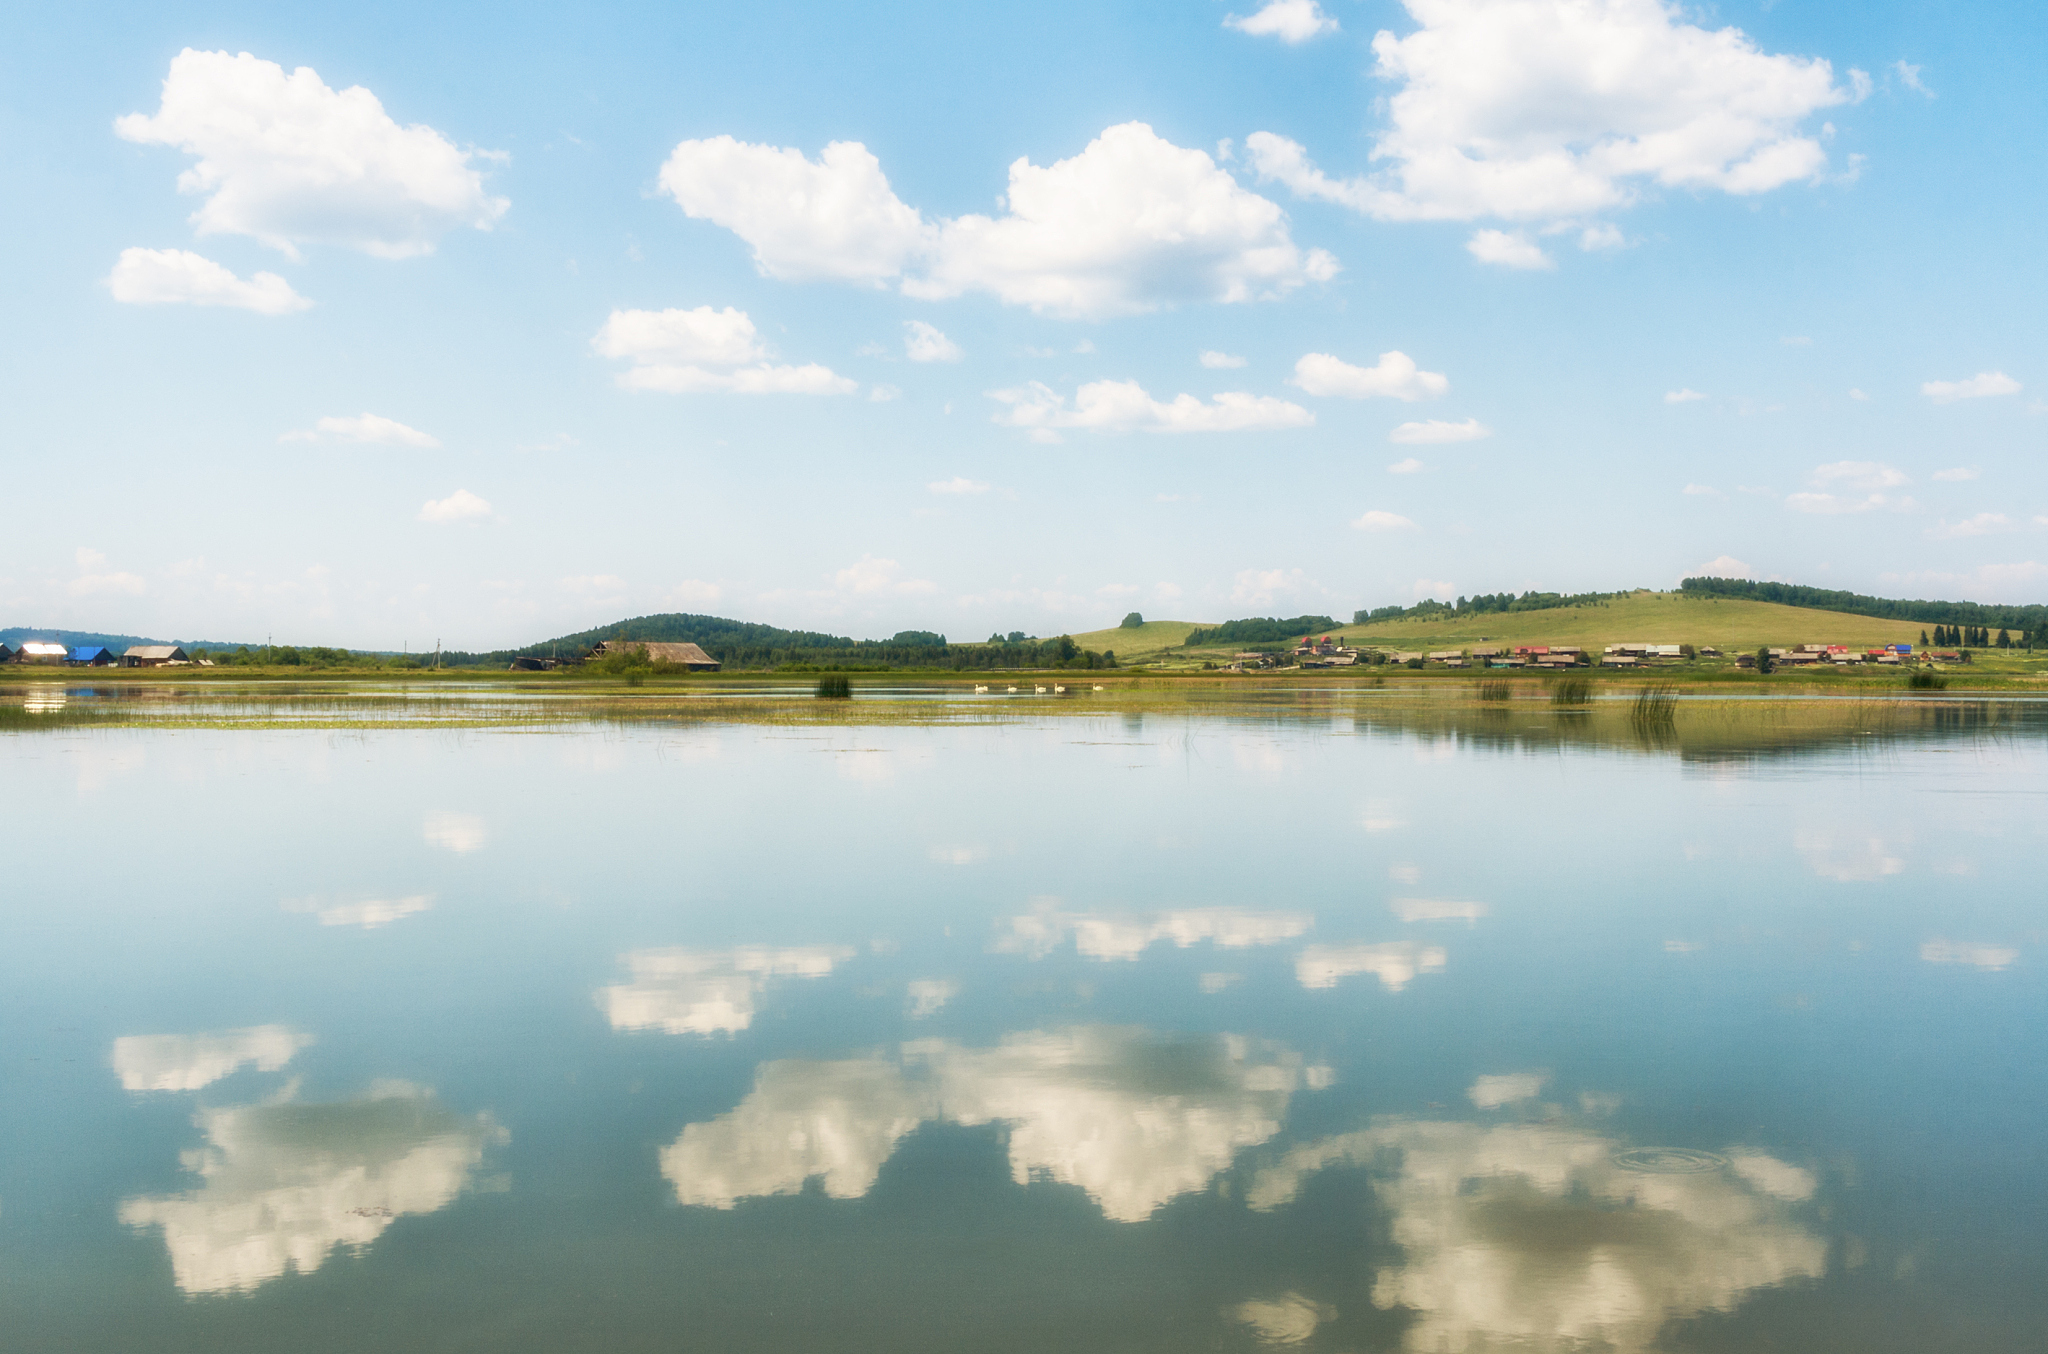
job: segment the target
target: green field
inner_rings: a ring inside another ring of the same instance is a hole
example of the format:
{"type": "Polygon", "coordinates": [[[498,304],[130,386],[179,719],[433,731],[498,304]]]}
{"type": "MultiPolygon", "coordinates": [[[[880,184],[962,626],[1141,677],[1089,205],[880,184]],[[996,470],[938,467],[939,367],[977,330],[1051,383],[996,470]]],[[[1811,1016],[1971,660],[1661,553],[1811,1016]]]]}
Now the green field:
{"type": "Polygon", "coordinates": [[[1120,664],[1151,661],[1170,656],[1162,651],[1187,652],[1181,648],[1189,634],[1197,628],[1212,626],[1217,622],[1148,621],[1141,626],[1127,629],[1119,627],[1071,635],[1084,650],[1113,650],[1120,664]]]}

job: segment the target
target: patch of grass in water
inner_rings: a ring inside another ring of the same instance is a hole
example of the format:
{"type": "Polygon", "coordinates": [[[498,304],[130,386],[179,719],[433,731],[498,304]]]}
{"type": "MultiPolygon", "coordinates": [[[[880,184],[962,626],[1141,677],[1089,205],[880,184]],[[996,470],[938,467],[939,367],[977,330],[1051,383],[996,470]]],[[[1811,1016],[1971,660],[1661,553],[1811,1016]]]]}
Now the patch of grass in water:
{"type": "Polygon", "coordinates": [[[1593,684],[1589,677],[1575,676],[1557,679],[1550,684],[1550,701],[1553,706],[1564,707],[1583,707],[1590,702],[1593,684]]]}
{"type": "Polygon", "coordinates": [[[1479,700],[1487,702],[1505,702],[1512,698],[1512,686],[1506,679],[1492,679],[1480,682],[1478,689],[1479,700]]]}
{"type": "Polygon", "coordinates": [[[1905,683],[1906,689],[1917,690],[1939,690],[1947,688],[1948,682],[1946,677],[1931,671],[1922,670],[1911,673],[1907,678],[1905,683]]]}
{"type": "Polygon", "coordinates": [[[1630,715],[1633,723],[1640,726],[1651,725],[1669,725],[1674,721],[1677,704],[1677,695],[1669,686],[1646,686],[1638,690],[1632,703],[1630,715]]]}
{"type": "Polygon", "coordinates": [[[852,694],[852,686],[849,676],[837,673],[830,673],[820,677],[816,690],[816,697],[823,699],[850,699],[852,694]]]}

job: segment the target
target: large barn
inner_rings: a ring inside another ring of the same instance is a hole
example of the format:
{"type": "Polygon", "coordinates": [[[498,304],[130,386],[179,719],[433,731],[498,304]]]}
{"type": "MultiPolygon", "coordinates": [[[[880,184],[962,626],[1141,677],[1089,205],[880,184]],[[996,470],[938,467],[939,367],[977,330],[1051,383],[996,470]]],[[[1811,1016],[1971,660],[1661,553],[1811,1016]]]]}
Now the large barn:
{"type": "Polygon", "coordinates": [[[600,643],[592,656],[600,658],[615,654],[644,650],[650,661],[664,662],[685,668],[693,672],[718,672],[722,664],[694,642],[660,642],[629,640],[614,640],[600,643]]]}

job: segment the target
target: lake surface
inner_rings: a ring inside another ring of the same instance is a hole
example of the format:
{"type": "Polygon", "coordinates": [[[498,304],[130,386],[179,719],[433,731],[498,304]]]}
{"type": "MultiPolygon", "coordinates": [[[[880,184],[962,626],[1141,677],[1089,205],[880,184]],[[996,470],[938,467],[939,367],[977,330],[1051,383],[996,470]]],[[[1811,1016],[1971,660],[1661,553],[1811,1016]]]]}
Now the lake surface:
{"type": "Polygon", "coordinates": [[[2047,713],[2029,706],[1890,722],[1858,710],[1813,730],[1759,716],[1748,734],[1579,736],[1556,717],[1385,716],[1309,701],[1296,711],[1041,717],[952,725],[609,724],[546,730],[94,729],[0,735],[7,871],[0,934],[0,1349],[77,1351],[2020,1350],[2048,1345],[2047,713]]]}

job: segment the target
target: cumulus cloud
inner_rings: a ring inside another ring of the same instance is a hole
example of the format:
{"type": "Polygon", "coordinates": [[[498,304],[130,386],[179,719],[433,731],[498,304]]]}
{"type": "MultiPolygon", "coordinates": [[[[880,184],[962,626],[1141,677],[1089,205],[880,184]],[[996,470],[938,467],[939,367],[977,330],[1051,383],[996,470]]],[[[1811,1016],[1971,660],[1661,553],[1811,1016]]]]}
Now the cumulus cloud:
{"type": "Polygon", "coordinates": [[[446,811],[437,811],[427,814],[423,826],[423,838],[429,844],[459,854],[468,854],[478,850],[487,844],[489,835],[486,822],[480,815],[446,811]]]}
{"type": "Polygon", "coordinates": [[[1079,954],[1097,960],[1135,960],[1153,944],[1168,940],[1183,949],[1205,940],[1226,949],[1276,944],[1304,935],[1314,924],[1313,915],[1304,912],[1217,908],[1179,909],[1150,914],[1104,915],[1063,911],[1056,900],[1039,900],[1028,912],[1010,917],[992,947],[998,951],[1042,958],[1072,938],[1079,954]]]}
{"type": "Polygon", "coordinates": [[[942,495],[977,495],[989,492],[992,486],[987,482],[979,481],[963,476],[956,476],[949,480],[931,482],[927,486],[930,493],[942,495]]]}
{"type": "Polygon", "coordinates": [[[660,1169],[684,1205],[728,1209],[744,1198],[796,1194],[814,1178],[831,1199],[866,1195],[900,1140],[925,1121],[1004,1125],[1013,1178],[1020,1187],[1041,1179],[1079,1186],[1112,1222],[1140,1222],[1175,1197],[1201,1190],[1242,1151],[1277,1134],[1290,1098],[1317,1072],[1284,1047],[1238,1036],[1164,1037],[1139,1029],[1087,1026],[1011,1034],[994,1048],[968,1048],[940,1039],[904,1044],[896,1054],[828,1062],[786,1059],[765,1063],[743,1103],[717,1120],[689,1125],[660,1155],[660,1169]]]}
{"type": "Polygon", "coordinates": [[[1970,378],[1954,381],[1933,380],[1922,383],[1921,390],[1923,394],[1940,405],[1964,400],[2018,394],[2023,388],[2022,384],[1999,370],[1980,373],[1970,378]]]}
{"type": "Polygon", "coordinates": [[[1450,386],[1445,374],[1420,370],[1414,360],[1398,350],[1382,353],[1374,367],[1355,366],[1327,353],[1308,353],[1298,360],[1289,382],[1311,395],[1357,399],[1384,397],[1410,402],[1443,395],[1450,386]]]}
{"type": "Polygon", "coordinates": [[[1417,29],[1403,38],[1384,30],[1373,40],[1377,75],[1392,86],[1387,124],[1370,153],[1378,172],[1337,180],[1317,169],[1301,145],[1266,131],[1247,137],[1246,151],[1260,177],[1284,183],[1299,196],[1335,202],[1382,220],[1573,220],[1626,207],[1648,186],[1754,195],[1823,173],[1827,158],[1819,140],[1800,129],[1808,116],[1856,96],[1836,83],[1826,60],[1765,54],[1739,29],[1703,30],[1662,0],[1404,0],[1417,29]]]}
{"type": "Polygon", "coordinates": [[[1922,67],[1910,64],[1903,60],[1899,60],[1894,63],[1892,68],[1903,86],[1930,99],[1937,97],[1935,93],[1922,82],[1921,75],[1922,67]]]}
{"type": "Polygon", "coordinates": [[[1146,431],[1160,433],[1222,432],[1298,427],[1314,424],[1314,415],[1301,406],[1277,398],[1241,392],[1222,392],[1206,403],[1186,392],[1166,403],[1152,398],[1137,382],[1104,380],[1081,385],[1070,408],[1066,398],[1040,382],[990,393],[990,397],[1007,406],[992,419],[1001,425],[1031,430],[1038,440],[1059,441],[1059,429],[1078,429],[1109,432],[1146,431]]]}
{"type": "Polygon", "coordinates": [[[493,509],[487,501],[467,490],[459,488],[446,498],[427,501],[420,510],[417,520],[438,524],[470,522],[488,519],[493,515],[493,509]]]}
{"type": "Polygon", "coordinates": [[[1440,946],[1419,946],[1406,941],[1376,944],[1312,945],[1303,950],[1296,960],[1296,977],[1302,987],[1312,989],[1332,988],[1346,978],[1366,973],[1378,978],[1388,991],[1399,992],[1420,973],[1439,972],[1446,966],[1447,952],[1440,946]]]}
{"type": "Polygon", "coordinates": [[[1389,434],[1389,440],[1398,444],[1442,444],[1480,440],[1492,435],[1492,430],[1479,422],[1475,417],[1460,421],[1430,420],[1405,422],[1395,427],[1389,434]]]}
{"type": "Polygon", "coordinates": [[[1693,1170],[1677,1174],[1637,1168],[1621,1142],[1560,1125],[1493,1125],[1389,1119],[1363,1131],[1305,1143],[1253,1176],[1245,1195],[1253,1209],[1270,1210],[1292,1201],[1315,1173],[1334,1166],[1370,1166],[1397,1248],[1371,1285],[1374,1305],[1413,1313],[1403,1346],[1412,1350],[1596,1349],[1642,1354],[1671,1323],[1709,1312],[1729,1313],[1753,1292],[1824,1274],[1828,1245],[1795,1212],[1817,1189],[1813,1172],[1754,1150],[1733,1149],[1725,1160],[1702,1154],[1693,1170]]]}
{"type": "Polygon", "coordinates": [[[748,946],[729,950],[646,949],[622,956],[630,974],[628,982],[599,989],[596,1000],[614,1029],[702,1035],[739,1032],[751,1026],[762,993],[774,978],[822,978],[855,953],[850,948],[831,946],[785,947],[748,946]]]}
{"type": "Polygon", "coordinates": [[[2016,529],[2016,524],[2006,514],[1986,511],[1956,522],[1943,521],[1924,532],[1927,537],[1938,540],[1960,539],[2009,532],[2016,529]]]}
{"type": "Polygon", "coordinates": [[[834,575],[834,588],[841,593],[856,595],[896,594],[901,595],[927,594],[936,591],[936,585],[928,580],[901,577],[902,567],[896,560],[864,556],[860,560],[837,571],[834,575]]]}
{"type": "Polygon", "coordinates": [[[1005,216],[970,215],[932,222],[896,197],[874,156],[858,143],[832,143],[815,163],[795,149],[750,145],[727,136],[679,143],[662,170],[661,185],[691,217],[713,221],[746,240],[762,273],[788,279],[821,277],[875,284],[897,283],[907,295],[936,300],[980,291],[1045,314],[1082,318],[1137,313],[1187,301],[1244,302],[1274,297],[1335,275],[1339,265],[1328,252],[1297,247],[1279,206],[1243,188],[1204,151],[1176,147],[1135,121],[1106,129],[1077,156],[1040,167],[1021,157],[1010,166],[1005,216]]]}
{"type": "Polygon", "coordinates": [[[1913,499],[1890,492],[1910,482],[1904,473],[1891,466],[1875,462],[1841,461],[1817,467],[1810,477],[1813,490],[1787,495],[1784,503],[1793,510],[1811,514],[1834,515],[1858,513],[1880,509],[1902,510],[1914,507],[1913,499]]]}
{"type": "Polygon", "coordinates": [[[1719,499],[1726,497],[1721,491],[1711,486],[1694,483],[1687,483],[1681,491],[1688,496],[1707,497],[1719,499]]]}
{"type": "Polygon", "coordinates": [[[1689,388],[1682,388],[1677,390],[1666,392],[1663,398],[1667,404],[1680,404],[1705,400],[1707,396],[1703,393],[1689,388]]]}
{"type": "Polygon", "coordinates": [[[221,265],[191,251],[124,248],[106,282],[115,301],[135,305],[184,304],[238,308],[273,317],[309,309],[313,302],[297,294],[283,276],[261,271],[245,281],[221,265]]]}
{"type": "Polygon", "coordinates": [[[201,1178],[198,1187],[179,1194],[127,1198],[120,1206],[119,1219],[132,1229],[160,1228],[178,1289],[187,1294],[248,1292],[291,1271],[310,1275],[341,1245],[358,1253],[376,1241],[398,1216],[436,1212],[459,1196],[489,1145],[510,1139],[488,1116],[456,1116],[418,1088],[391,1082],[359,1100],[327,1104],[266,1104],[201,1110],[195,1118],[206,1141],[183,1160],[201,1178]]]}
{"type": "Polygon", "coordinates": [[[1353,520],[1351,524],[1354,529],[1377,533],[1418,530],[1418,526],[1414,521],[1404,516],[1386,510],[1368,510],[1360,518],[1353,520]]]}
{"type": "Polygon", "coordinates": [[[1532,271],[1553,270],[1556,264],[1541,248],[1520,231],[1506,231],[1482,227],[1467,240],[1466,248],[1478,261],[1515,270],[1532,271]]]}
{"type": "Polygon", "coordinates": [[[124,1036],[114,1040],[111,1063],[125,1090],[177,1092],[198,1090],[251,1063],[264,1072],[280,1071],[299,1051],[313,1043],[312,1036],[273,1024],[203,1034],[124,1036]]]}
{"type": "Polygon", "coordinates": [[[1930,478],[1938,482],[1962,482],[1975,480],[1980,477],[1980,471],[1973,467],[1955,467],[1935,472],[1930,478]]]}
{"type": "Polygon", "coordinates": [[[913,1019],[922,1019],[936,1013],[960,993],[961,987],[957,981],[949,979],[922,979],[910,981],[906,986],[906,1014],[913,1019]]]}
{"type": "Polygon", "coordinates": [[[963,355],[962,350],[942,332],[932,325],[923,321],[911,320],[905,322],[905,343],[906,355],[910,361],[922,363],[959,361],[963,355]]]}
{"type": "Polygon", "coordinates": [[[107,595],[140,595],[146,591],[146,580],[131,572],[109,569],[106,555],[98,550],[82,547],[75,551],[75,560],[80,573],[66,585],[70,595],[84,597],[107,595]]]}
{"type": "Polygon", "coordinates": [[[1243,569],[1235,574],[1229,598],[1232,603],[1249,607],[1264,608],[1273,605],[1276,599],[1284,597],[1299,597],[1308,591],[1320,591],[1299,568],[1289,569],[1243,569]]]}
{"type": "Polygon", "coordinates": [[[1425,468],[1424,463],[1415,458],[1411,457],[1387,465],[1387,473],[1398,474],[1411,474],[1418,473],[1425,468]]]}
{"type": "Polygon", "coordinates": [[[311,430],[297,430],[285,434],[278,440],[375,444],[430,449],[442,446],[437,438],[391,419],[367,412],[354,416],[333,416],[320,418],[311,430]]]}
{"type": "Polygon", "coordinates": [[[186,50],[172,60],[156,115],[131,114],[115,120],[116,134],[135,143],[170,145],[199,158],[178,179],[179,191],[206,197],[192,219],[200,235],[241,233],[297,259],[300,244],[336,244],[393,260],[431,252],[442,234],[464,226],[487,230],[507,211],[508,200],[489,196],[469,153],[426,125],[402,126],[389,117],[374,94],[360,86],[334,91],[308,66],[286,73],[280,65],[245,54],[186,50]]]}
{"type": "Polygon", "coordinates": [[[1484,1110],[1535,1098],[1547,1080],[1546,1073],[1512,1073],[1479,1076],[1468,1090],[1467,1095],[1475,1107],[1484,1110]]]}
{"type": "Polygon", "coordinates": [[[1218,350],[1207,350],[1199,354],[1198,360],[1201,366],[1208,369],[1238,369],[1247,365],[1247,359],[1241,356],[1229,354],[1218,350]]]}
{"type": "Polygon", "coordinates": [[[1753,571],[1750,565],[1732,556],[1722,555],[1700,566],[1693,572],[1694,576],[1734,578],[1749,578],[1753,576],[1753,571]]]}
{"type": "Polygon", "coordinates": [[[1250,16],[1229,15],[1224,19],[1223,26],[1253,36],[1273,36],[1290,45],[1296,45],[1339,31],[1339,22],[1323,10],[1317,0],[1269,0],[1266,5],[1250,16]]]}
{"type": "Polygon", "coordinates": [[[707,305],[688,310],[614,310],[592,341],[592,348],[603,357],[628,360],[632,365],[614,378],[621,388],[672,393],[728,392],[746,394],[847,394],[858,390],[858,383],[818,364],[776,365],[748,315],[729,306],[719,311],[707,305]]]}

